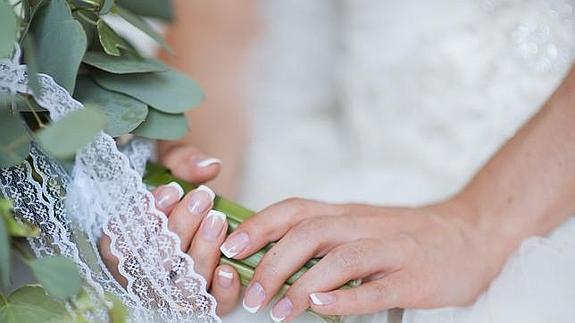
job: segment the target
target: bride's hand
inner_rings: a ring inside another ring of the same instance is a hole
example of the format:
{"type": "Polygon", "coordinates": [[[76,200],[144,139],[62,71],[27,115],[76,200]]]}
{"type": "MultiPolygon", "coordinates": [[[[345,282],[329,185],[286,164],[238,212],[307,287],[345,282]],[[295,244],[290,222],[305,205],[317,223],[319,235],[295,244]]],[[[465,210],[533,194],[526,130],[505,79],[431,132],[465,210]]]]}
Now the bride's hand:
{"type": "Polygon", "coordinates": [[[184,180],[195,183],[202,183],[211,180],[220,172],[221,166],[221,162],[219,159],[207,156],[192,145],[188,144],[174,144],[172,142],[170,146],[164,145],[160,146],[160,154],[159,159],[161,163],[171,171],[173,175],[184,180]]]}
{"type": "MultiPolygon", "coordinates": [[[[226,236],[227,226],[225,215],[216,211],[212,211],[214,194],[209,188],[202,186],[184,196],[182,188],[174,182],[157,188],[153,193],[157,208],[168,216],[168,228],[180,237],[181,243],[181,250],[194,257],[194,270],[206,279],[208,291],[217,299],[217,311],[219,315],[229,312],[237,305],[240,291],[240,283],[238,273],[229,265],[219,265],[220,252],[219,248],[226,236]]],[[[126,281],[117,271],[118,260],[111,252],[109,246],[110,242],[109,237],[104,235],[100,241],[100,249],[103,258],[111,272],[120,283],[125,286],[126,281]]]]}
{"type": "Polygon", "coordinates": [[[286,294],[272,309],[272,317],[276,321],[292,319],[309,307],[318,313],[339,315],[371,313],[396,307],[411,308],[425,308],[469,304],[484,290],[499,271],[507,255],[497,239],[473,223],[472,212],[461,205],[448,203],[422,208],[390,208],[365,205],[336,205],[298,199],[290,199],[269,207],[245,222],[228,237],[222,248],[224,253],[238,259],[248,256],[272,241],[279,241],[262,259],[246,292],[243,304],[248,311],[253,312],[268,304],[286,280],[313,257],[324,257],[293,284],[286,294]],[[363,283],[357,288],[337,290],[341,286],[353,279],[362,279],[363,283]]]}

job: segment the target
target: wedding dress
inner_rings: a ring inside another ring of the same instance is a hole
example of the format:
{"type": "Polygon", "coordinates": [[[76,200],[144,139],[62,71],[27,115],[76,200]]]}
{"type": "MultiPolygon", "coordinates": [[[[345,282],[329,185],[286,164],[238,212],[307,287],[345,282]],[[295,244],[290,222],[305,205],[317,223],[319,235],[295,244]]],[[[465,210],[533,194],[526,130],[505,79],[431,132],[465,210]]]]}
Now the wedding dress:
{"type": "MultiPolygon", "coordinates": [[[[242,199],[249,206],[258,209],[283,198],[297,196],[333,201],[354,201],[381,204],[417,205],[446,197],[460,189],[480,167],[545,101],[559,84],[573,62],[575,47],[574,0],[412,0],[392,1],[370,0],[263,1],[264,33],[253,58],[251,83],[252,133],[242,199]]],[[[575,218],[571,218],[546,237],[533,237],[525,240],[508,261],[500,275],[474,304],[468,307],[431,310],[405,310],[403,323],[486,322],[575,322],[575,218]]],[[[355,322],[387,322],[387,312],[348,319],[355,322]]],[[[248,314],[232,313],[225,321],[242,321],[248,314]]]]}

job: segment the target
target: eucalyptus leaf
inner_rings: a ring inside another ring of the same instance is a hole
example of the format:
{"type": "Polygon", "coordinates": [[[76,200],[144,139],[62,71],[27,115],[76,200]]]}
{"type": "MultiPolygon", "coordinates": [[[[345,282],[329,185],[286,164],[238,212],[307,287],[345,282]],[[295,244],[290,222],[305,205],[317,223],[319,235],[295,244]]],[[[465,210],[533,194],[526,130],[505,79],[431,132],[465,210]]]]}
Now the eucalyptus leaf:
{"type": "Polygon", "coordinates": [[[60,299],[67,299],[79,293],[81,289],[82,279],[75,264],[70,260],[62,256],[49,256],[35,259],[29,262],[29,266],[40,283],[50,295],[60,299]]]}
{"type": "Polygon", "coordinates": [[[63,303],[58,302],[46,294],[43,288],[37,285],[28,285],[14,291],[4,303],[0,303],[0,322],[7,323],[22,323],[65,322],[72,322],[63,303]]]}
{"type": "Polygon", "coordinates": [[[128,315],[128,311],[126,307],[122,302],[116,295],[109,293],[106,294],[107,299],[112,302],[112,307],[108,311],[110,323],[126,323],[128,315]]]}
{"type": "Polygon", "coordinates": [[[188,130],[187,120],[183,114],[168,114],[151,108],[146,119],[133,133],[140,136],[153,139],[170,140],[175,140],[184,136],[188,130]]]}
{"type": "Polygon", "coordinates": [[[181,113],[186,111],[201,104],[204,98],[203,92],[199,87],[196,82],[183,73],[171,69],[164,72],[137,74],[124,74],[120,75],[107,73],[94,73],[92,76],[98,84],[107,89],[119,92],[126,94],[146,103],[152,107],[163,112],[170,113],[181,113]]]}
{"type": "Polygon", "coordinates": [[[62,119],[37,133],[38,141],[49,153],[58,158],[66,158],[74,155],[76,151],[84,146],[94,138],[98,132],[104,129],[106,124],[106,117],[102,111],[95,109],[84,109],[72,112],[62,119]]]}
{"type": "Polygon", "coordinates": [[[38,68],[39,70],[36,46],[32,35],[29,35],[29,37],[26,37],[24,41],[24,48],[25,62],[27,67],[28,73],[28,86],[38,98],[41,94],[41,90],[38,79],[38,68]]]}
{"type": "Polygon", "coordinates": [[[132,51],[131,45],[114,31],[103,19],[99,19],[97,23],[97,28],[99,40],[102,47],[107,54],[114,56],[120,56],[121,54],[120,48],[121,49],[132,51]]]}
{"type": "Polygon", "coordinates": [[[148,113],[148,108],[146,104],[126,95],[120,93],[107,90],[99,86],[87,77],[79,78],[74,97],[84,104],[88,108],[95,108],[104,112],[107,118],[107,125],[104,131],[114,137],[129,133],[139,126],[145,119],[148,113]]]}
{"type": "Polygon", "coordinates": [[[9,217],[4,217],[5,222],[8,233],[10,236],[19,237],[37,237],[40,233],[40,229],[37,227],[30,224],[18,222],[11,216],[7,216],[9,217]]]}
{"type": "Polygon", "coordinates": [[[18,28],[18,21],[14,11],[11,5],[4,0],[0,0],[0,58],[6,58],[11,56],[14,46],[16,39],[18,28]]]}
{"type": "Polygon", "coordinates": [[[73,92],[78,69],[87,46],[87,41],[85,33],[80,23],[75,20],[66,20],[57,25],[39,41],[37,48],[39,71],[53,77],[55,81],[69,92],[73,92]]]}
{"type": "Polygon", "coordinates": [[[2,129],[2,134],[0,137],[0,167],[7,167],[16,165],[22,162],[28,155],[30,148],[31,137],[28,132],[23,120],[21,118],[18,113],[14,113],[10,110],[5,108],[0,108],[0,129],[2,129]]]}
{"type": "Polygon", "coordinates": [[[148,22],[128,10],[118,6],[116,6],[115,12],[125,20],[132,25],[147,35],[168,51],[173,51],[169,45],[165,40],[163,36],[156,31],[148,22]]]}
{"type": "Polygon", "coordinates": [[[143,58],[132,56],[110,56],[103,52],[94,51],[90,51],[85,53],[83,60],[84,63],[110,73],[119,74],[141,73],[167,71],[168,67],[158,60],[147,58],[143,58]]]}
{"type": "Polygon", "coordinates": [[[117,4],[129,10],[138,15],[162,19],[165,20],[171,20],[174,16],[172,4],[172,0],[116,0],[117,4]]]}
{"type": "Polygon", "coordinates": [[[2,285],[4,288],[8,287],[10,280],[11,259],[10,238],[7,227],[6,228],[6,223],[2,217],[0,217],[0,278],[2,285]]]}

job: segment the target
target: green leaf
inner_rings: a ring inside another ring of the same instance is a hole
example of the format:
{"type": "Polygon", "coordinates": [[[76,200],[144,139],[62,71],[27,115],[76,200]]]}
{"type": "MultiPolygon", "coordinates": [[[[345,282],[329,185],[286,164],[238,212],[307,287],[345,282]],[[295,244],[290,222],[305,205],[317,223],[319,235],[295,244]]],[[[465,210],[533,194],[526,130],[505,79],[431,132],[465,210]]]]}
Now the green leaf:
{"type": "Polygon", "coordinates": [[[170,140],[175,140],[184,136],[188,130],[187,120],[183,114],[169,114],[158,111],[154,109],[150,109],[146,119],[133,133],[140,136],[153,139],[170,140]]]}
{"type": "Polygon", "coordinates": [[[38,62],[35,45],[32,34],[24,39],[24,48],[25,62],[27,66],[29,78],[28,81],[28,86],[38,98],[41,94],[41,90],[38,79],[38,62]]]}
{"type": "Polygon", "coordinates": [[[104,22],[101,18],[97,23],[97,28],[99,40],[102,47],[107,54],[114,56],[120,56],[121,54],[120,48],[131,51],[133,50],[130,44],[116,33],[109,25],[104,22]]]}
{"type": "Polygon", "coordinates": [[[154,30],[150,24],[140,17],[134,14],[128,10],[118,6],[116,6],[115,12],[125,20],[132,25],[147,35],[154,40],[160,45],[169,51],[173,51],[169,45],[165,40],[163,36],[154,30]]]}
{"type": "Polygon", "coordinates": [[[62,256],[48,256],[50,257],[37,258],[29,262],[29,265],[37,279],[50,295],[60,299],[67,299],[79,293],[81,289],[82,280],[75,264],[68,259],[62,256]]]}
{"type": "Polygon", "coordinates": [[[21,118],[18,113],[13,113],[10,109],[5,106],[0,108],[0,129],[2,129],[2,134],[0,137],[0,167],[7,167],[16,165],[22,162],[28,155],[30,148],[31,137],[28,132],[23,120],[21,118]]]}
{"type": "Polygon", "coordinates": [[[64,305],[48,296],[42,287],[35,285],[28,285],[14,291],[4,303],[0,303],[0,322],[11,323],[22,323],[65,322],[70,322],[71,320],[64,305]]]}
{"type": "Polygon", "coordinates": [[[46,128],[38,132],[37,136],[39,142],[49,153],[58,158],[66,158],[74,155],[76,151],[84,146],[92,140],[98,132],[104,129],[106,124],[106,117],[102,111],[95,109],[84,109],[72,112],[62,119],[46,128]]]}
{"type": "Polygon", "coordinates": [[[3,218],[0,218],[0,277],[2,285],[4,288],[8,287],[10,280],[11,259],[10,240],[7,229],[6,224],[3,218]]]}
{"type": "Polygon", "coordinates": [[[138,127],[145,119],[148,113],[148,108],[146,104],[126,95],[116,92],[109,91],[100,87],[88,77],[78,78],[78,82],[74,96],[88,108],[95,108],[100,110],[106,115],[107,121],[105,132],[114,137],[129,133],[138,127]]]}
{"type": "Polygon", "coordinates": [[[169,68],[158,60],[147,58],[125,56],[110,56],[103,52],[91,51],[84,54],[83,62],[97,68],[111,73],[118,74],[140,73],[165,71],[169,68]]]}
{"type": "Polygon", "coordinates": [[[17,18],[11,5],[4,0],[0,0],[0,58],[6,58],[11,56],[12,52],[16,39],[18,28],[18,23],[17,18]]]}
{"type": "Polygon", "coordinates": [[[4,218],[9,235],[16,237],[37,237],[40,233],[40,229],[37,227],[27,223],[21,223],[17,221],[12,216],[4,218]]]}
{"type": "Polygon", "coordinates": [[[98,84],[104,88],[126,94],[146,103],[156,109],[168,113],[181,113],[199,105],[203,101],[204,95],[197,83],[186,75],[177,71],[171,69],[164,72],[137,74],[126,74],[120,75],[105,73],[96,73],[92,75],[98,84]]]}
{"type": "Polygon", "coordinates": [[[43,37],[38,46],[38,55],[39,71],[52,76],[57,83],[63,87],[71,94],[74,90],[77,73],[83,56],[87,47],[87,41],[85,33],[80,23],[75,20],[66,20],[54,27],[52,31],[43,37]]]}
{"type": "Polygon", "coordinates": [[[109,293],[106,294],[106,298],[112,302],[112,307],[108,311],[110,323],[124,323],[127,321],[128,313],[126,306],[122,302],[116,295],[109,293]]]}
{"type": "Polygon", "coordinates": [[[170,0],[116,0],[116,3],[125,8],[138,15],[162,19],[165,20],[171,20],[174,16],[173,12],[172,1],[170,0]]]}

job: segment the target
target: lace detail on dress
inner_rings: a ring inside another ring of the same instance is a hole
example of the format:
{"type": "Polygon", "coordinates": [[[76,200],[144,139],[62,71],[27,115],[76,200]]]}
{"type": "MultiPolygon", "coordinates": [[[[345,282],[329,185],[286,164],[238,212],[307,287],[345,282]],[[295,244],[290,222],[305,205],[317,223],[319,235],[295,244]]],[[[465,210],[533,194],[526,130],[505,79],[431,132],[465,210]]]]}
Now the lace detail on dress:
{"type": "MultiPolygon", "coordinates": [[[[167,229],[167,217],[155,208],[153,195],[146,189],[138,172],[142,172],[146,161],[132,157],[133,170],[127,157],[119,152],[112,137],[101,132],[91,143],[77,153],[72,178],[67,174],[61,166],[49,158],[33,143],[31,153],[32,161],[13,167],[0,169],[0,193],[12,201],[16,211],[23,219],[37,224],[42,230],[40,237],[29,240],[34,252],[39,256],[61,254],[73,260],[78,266],[86,282],[86,289],[95,304],[104,303],[104,291],[112,292],[119,296],[131,310],[132,321],[220,322],[215,312],[216,303],[214,298],[207,293],[205,280],[193,270],[193,259],[181,251],[179,237],[167,229]],[[119,272],[128,281],[125,289],[114,280],[101,259],[97,248],[99,235],[101,230],[110,237],[112,253],[119,259],[119,272]],[[33,171],[41,177],[41,181],[35,180],[32,175],[33,171]]],[[[70,112],[84,107],[46,75],[39,74],[38,78],[42,94],[35,98],[39,105],[47,109],[53,120],[58,120],[70,112]]],[[[18,65],[19,52],[12,61],[0,60],[0,92],[33,94],[27,86],[28,78],[25,65],[18,65]]],[[[88,316],[89,321],[107,321],[106,307],[100,307],[88,316]]],[[[143,144],[131,147],[146,150],[143,144]]]]}

